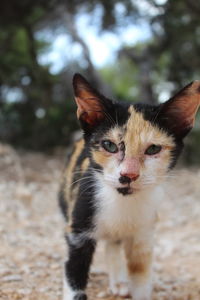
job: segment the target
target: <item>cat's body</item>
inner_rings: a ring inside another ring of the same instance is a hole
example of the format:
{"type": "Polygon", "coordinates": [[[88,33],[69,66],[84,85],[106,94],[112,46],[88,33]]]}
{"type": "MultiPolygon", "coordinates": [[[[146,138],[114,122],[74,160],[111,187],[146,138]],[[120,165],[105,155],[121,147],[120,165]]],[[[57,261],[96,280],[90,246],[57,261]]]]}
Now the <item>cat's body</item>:
{"type": "Polygon", "coordinates": [[[195,82],[187,87],[164,105],[154,106],[148,106],[141,104],[122,104],[106,99],[91,87],[86,80],[77,74],[74,78],[75,97],[78,107],[78,116],[84,132],[84,138],[76,143],[65,173],[60,196],[60,205],[67,220],[67,225],[66,235],[69,248],[69,258],[65,265],[64,288],[63,300],[86,300],[85,290],[87,282],[89,269],[97,241],[101,239],[106,241],[107,264],[110,282],[110,289],[113,294],[125,296],[129,293],[134,300],[151,300],[152,282],[153,230],[156,217],[157,201],[159,197],[158,186],[168,174],[169,169],[174,166],[183,146],[182,140],[192,127],[194,119],[200,100],[199,83],[195,82]]]}

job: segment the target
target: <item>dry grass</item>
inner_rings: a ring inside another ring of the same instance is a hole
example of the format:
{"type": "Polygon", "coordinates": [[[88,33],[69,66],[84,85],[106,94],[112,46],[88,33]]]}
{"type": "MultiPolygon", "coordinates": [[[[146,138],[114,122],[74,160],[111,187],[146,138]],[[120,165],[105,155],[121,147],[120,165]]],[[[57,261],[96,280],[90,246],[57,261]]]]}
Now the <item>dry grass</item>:
{"type": "MultiPolygon", "coordinates": [[[[0,299],[12,300],[16,299],[31,300],[56,300],[61,299],[62,263],[66,251],[63,236],[63,230],[64,224],[57,205],[56,198],[60,176],[63,166],[63,160],[59,157],[49,157],[42,154],[26,153],[16,153],[11,147],[0,145],[0,234],[1,238],[0,253],[0,274],[1,278],[0,299]]],[[[157,227],[155,245],[155,277],[154,300],[200,300],[200,235],[199,231],[200,225],[200,170],[178,170],[176,178],[164,186],[164,198],[161,204],[160,220],[157,227]]],[[[103,245],[100,244],[96,255],[89,285],[89,291],[90,299],[114,299],[108,293],[103,253],[103,245]]]]}

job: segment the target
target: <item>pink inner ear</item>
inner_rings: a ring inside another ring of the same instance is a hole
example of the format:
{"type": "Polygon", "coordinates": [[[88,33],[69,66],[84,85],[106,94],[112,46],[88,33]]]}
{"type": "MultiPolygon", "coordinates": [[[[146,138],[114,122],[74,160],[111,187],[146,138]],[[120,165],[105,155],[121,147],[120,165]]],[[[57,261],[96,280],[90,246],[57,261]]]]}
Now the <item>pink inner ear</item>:
{"type": "Polygon", "coordinates": [[[89,125],[92,126],[92,125],[96,125],[100,120],[104,118],[104,108],[101,102],[101,97],[97,91],[90,85],[84,77],[79,74],[75,74],[73,80],[73,84],[75,96],[75,100],[77,104],[78,108],[77,111],[77,115],[78,119],[83,121],[89,125]]]}
{"type": "Polygon", "coordinates": [[[102,107],[97,98],[93,97],[92,98],[91,94],[89,98],[83,98],[75,97],[78,108],[77,111],[77,115],[78,119],[82,120],[90,125],[94,125],[104,118],[103,108],[102,107]]]}
{"type": "Polygon", "coordinates": [[[169,122],[170,120],[174,123],[173,126],[174,130],[178,133],[185,129],[190,128],[192,128],[194,124],[195,116],[200,104],[200,81],[195,81],[186,87],[182,90],[174,97],[164,104],[164,113],[168,116],[169,122]]]}
{"type": "Polygon", "coordinates": [[[192,127],[194,124],[195,116],[199,106],[199,101],[196,100],[198,100],[197,97],[193,97],[192,99],[186,97],[178,100],[176,101],[175,102],[173,106],[172,104],[168,111],[169,114],[174,115],[175,119],[176,117],[177,122],[180,122],[180,125],[185,126],[192,127]]]}
{"type": "Polygon", "coordinates": [[[182,113],[184,118],[185,118],[186,122],[189,126],[193,126],[194,125],[195,117],[197,111],[199,106],[199,96],[195,96],[194,98],[193,96],[190,102],[187,98],[182,100],[184,101],[183,102],[181,106],[182,113]]]}

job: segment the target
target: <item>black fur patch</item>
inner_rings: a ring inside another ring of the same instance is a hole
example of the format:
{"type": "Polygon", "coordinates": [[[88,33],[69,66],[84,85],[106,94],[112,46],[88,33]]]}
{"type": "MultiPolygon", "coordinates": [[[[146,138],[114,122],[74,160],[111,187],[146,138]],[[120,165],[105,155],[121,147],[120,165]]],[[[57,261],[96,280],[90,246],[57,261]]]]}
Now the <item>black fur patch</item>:
{"type": "Polygon", "coordinates": [[[132,189],[128,187],[123,187],[125,188],[117,188],[117,191],[121,194],[125,196],[125,195],[129,195],[133,193],[133,190],[132,189]]]}
{"type": "Polygon", "coordinates": [[[129,177],[125,176],[120,176],[119,181],[121,184],[128,184],[132,181],[131,180],[129,177]]]}
{"type": "Polygon", "coordinates": [[[68,220],[67,213],[67,209],[68,207],[67,202],[65,198],[64,191],[64,187],[62,183],[60,190],[58,194],[58,198],[59,206],[63,215],[65,220],[67,221],[68,220]]]}
{"type": "Polygon", "coordinates": [[[78,194],[73,213],[73,221],[72,226],[73,232],[78,233],[85,231],[91,230],[93,227],[93,218],[95,214],[94,198],[95,192],[95,179],[93,175],[90,171],[89,171],[84,174],[85,179],[82,180],[80,184],[78,194]],[[90,177],[90,179],[87,178],[90,177]]]}
{"type": "Polygon", "coordinates": [[[78,183],[78,179],[82,176],[80,172],[81,171],[80,168],[81,165],[85,159],[86,158],[88,157],[88,151],[87,147],[84,147],[82,151],[78,157],[76,163],[75,167],[73,171],[74,173],[72,181],[73,183],[71,188],[74,189],[77,185],[78,183]]]}
{"type": "Polygon", "coordinates": [[[67,278],[70,285],[74,290],[84,290],[86,287],[88,279],[89,268],[91,263],[96,244],[94,240],[90,239],[88,239],[84,241],[84,242],[79,248],[75,245],[69,243],[69,259],[66,263],[65,268],[67,278]]]}

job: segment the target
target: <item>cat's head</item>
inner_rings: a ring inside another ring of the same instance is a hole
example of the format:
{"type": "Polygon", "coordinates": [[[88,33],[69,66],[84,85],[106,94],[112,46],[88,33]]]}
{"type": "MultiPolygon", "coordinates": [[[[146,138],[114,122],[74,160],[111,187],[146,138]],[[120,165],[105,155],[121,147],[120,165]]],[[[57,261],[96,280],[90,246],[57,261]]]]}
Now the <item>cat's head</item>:
{"type": "Polygon", "coordinates": [[[196,113],[200,104],[200,81],[195,81],[187,86],[172,98],[163,104],[153,106],[142,104],[134,104],[114,102],[106,98],[97,91],[80,75],[76,74],[73,81],[76,102],[78,107],[77,116],[80,122],[85,135],[86,144],[90,153],[91,163],[94,170],[99,173],[103,181],[123,195],[131,194],[139,190],[155,185],[165,178],[168,170],[174,166],[183,147],[183,138],[186,136],[193,126],[196,113]]]}

